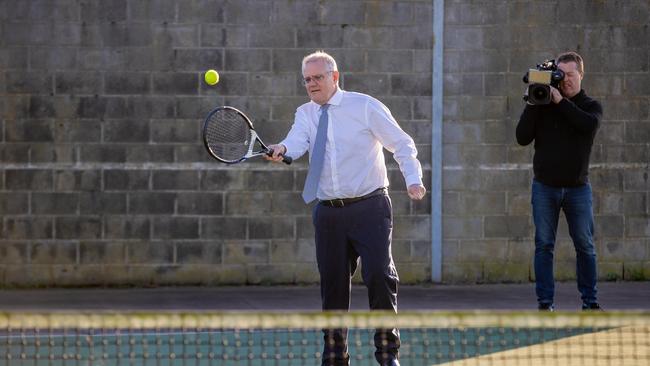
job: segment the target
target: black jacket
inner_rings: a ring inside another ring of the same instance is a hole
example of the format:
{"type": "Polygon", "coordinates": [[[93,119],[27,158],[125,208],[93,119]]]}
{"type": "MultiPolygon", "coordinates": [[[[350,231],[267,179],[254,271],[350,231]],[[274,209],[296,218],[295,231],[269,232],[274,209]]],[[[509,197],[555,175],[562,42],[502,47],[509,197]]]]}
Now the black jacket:
{"type": "Polygon", "coordinates": [[[534,140],[535,151],[533,165],[535,179],[546,185],[557,187],[573,187],[588,184],[588,172],[589,160],[594,138],[602,116],[602,107],[599,102],[587,96],[582,89],[578,94],[569,99],[565,98],[558,104],[538,105],[526,105],[516,129],[517,142],[521,145],[528,145],[534,140]]]}

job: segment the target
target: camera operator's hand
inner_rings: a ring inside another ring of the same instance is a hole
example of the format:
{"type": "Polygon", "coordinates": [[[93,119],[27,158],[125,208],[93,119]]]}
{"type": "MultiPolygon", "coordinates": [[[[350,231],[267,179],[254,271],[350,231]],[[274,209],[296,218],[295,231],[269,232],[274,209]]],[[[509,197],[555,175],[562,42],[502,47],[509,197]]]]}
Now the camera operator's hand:
{"type": "Polygon", "coordinates": [[[550,86],[551,94],[551,100],[554,104],[558,104],[563,98],[563,97],[559,90],[552,86],[550,86]]]}

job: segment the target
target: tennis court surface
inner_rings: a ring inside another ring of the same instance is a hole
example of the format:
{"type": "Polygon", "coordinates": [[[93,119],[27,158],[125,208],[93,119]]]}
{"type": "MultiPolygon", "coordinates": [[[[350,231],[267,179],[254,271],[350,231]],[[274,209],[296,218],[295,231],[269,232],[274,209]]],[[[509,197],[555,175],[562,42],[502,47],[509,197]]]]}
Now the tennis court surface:
{"type": "Polygon", "coordinates": [[[351,365],[375,365],[373,335],[376,328],[399,328],[401,333],[400,362],[407,365],[650,365],[650,314],[648,302],[650,291],[649,283],[602,283],[601,300],[608,312],[575,312],[575,284],[559,284],[557,301],[560,312],[553,314],[530,311],[532,285],[441,286],[401,288],[401,310],[399,315],[364,311],[365,290],[356,286],[353,292],[353,311],[349,313],[321,313],[318,309],[318,289],[313,287],[106,289],[0,290],[0,365],[318,365],[321,356],[323,328],[348,328],[351,365]]]}

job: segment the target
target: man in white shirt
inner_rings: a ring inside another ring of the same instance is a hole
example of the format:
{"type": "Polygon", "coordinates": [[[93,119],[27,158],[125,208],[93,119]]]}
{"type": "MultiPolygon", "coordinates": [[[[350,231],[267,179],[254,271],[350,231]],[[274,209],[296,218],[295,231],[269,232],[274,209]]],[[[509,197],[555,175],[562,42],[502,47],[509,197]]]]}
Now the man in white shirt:
{"type": "MultiPolygon", "coordinates": [[[[317,260],[321,281],[322,310],[348,310],[350,305],[350,290],[351,278],[361,257],[363,280],[368,289],[370,309],[397,311],[397,294],[398,276],[391,254],[392,207],[387,191],[389,183],[382,148],[392,151],[406,182],[409,198],[420,201],[427,191],[422,183],[422,172],[413,139],[401,129],[386,106],[371,96],[342,90],[338,87],[339,75],[336,62],[329,54],[319,51],[304,57],[302,64],[303,83],[311,100],[297,109],[293,126],[285,139],[278,144],[268,146],[274,153],[266,159],[279,162],[284,154],[296,159],[309,150],[310,164],[303,197],[308,204],[316,198],[318,202],[313,209],[317,260]]],[[[349,365],[346,329],[324,330],[325,340],[322,365],[349,365]]],[[[374,338],[376,348],[375,357],[381,365],[398,366],[399,332],[395,328],[376,331],[374,338]]]]}

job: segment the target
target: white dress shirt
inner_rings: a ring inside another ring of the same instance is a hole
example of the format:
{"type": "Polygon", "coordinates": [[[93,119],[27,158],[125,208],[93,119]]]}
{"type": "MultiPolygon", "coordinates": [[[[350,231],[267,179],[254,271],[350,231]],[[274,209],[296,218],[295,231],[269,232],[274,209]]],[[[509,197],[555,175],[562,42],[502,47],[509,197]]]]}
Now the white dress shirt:
{"type": "MultiPolygon", "coordinates": [[[[415,184],[422,184],[422,168],[417,158],[417,151],[413,139],[401,129],[387,107],[375,98],[361,93],[349,92],[338,89],[329,101],[328,116],[329,120],[324,164],[319,183],[317,197],[322,200],[338,198],[349,198],[362,196],[381,187],[387,187],[389,183],[382,147],[393,153],[408,186],[415,184]]],[[[287,149],[286,155],[296,159],[302,156],[307,150],[312,151],[316,137],[318,123],[321,112],[320,105],[311,101],[297,108],[294,123],[286,138],[281,142],[287,149]]]]}

